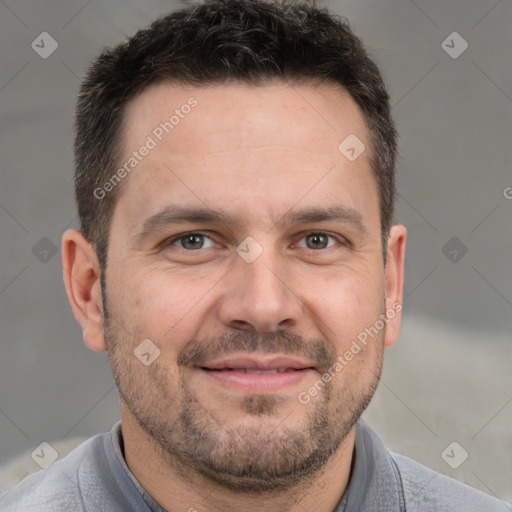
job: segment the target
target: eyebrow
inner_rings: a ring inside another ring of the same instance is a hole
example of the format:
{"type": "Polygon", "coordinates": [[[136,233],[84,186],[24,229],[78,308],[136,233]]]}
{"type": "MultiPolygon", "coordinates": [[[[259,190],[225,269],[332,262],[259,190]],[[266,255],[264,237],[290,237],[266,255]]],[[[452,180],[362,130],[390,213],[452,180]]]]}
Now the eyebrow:
{"type": "MultiPolygon", "coordinates": [[[[227,226],[240,226],[243,222],[240,217],[233,216],[223,212],[204,207],[192,207],[173,205],[169,205],[159,212],[151,216],[144,221],[141,228],[135,233],[134,238],[139,242],[152,233],[169,225],[188,223],[196,224],[207,223],[225,224],[227,226]]],[[[362,213],[352,207],[334,206],[326,208],[313,207],[300,210],[292,210],[283,216],[273,225],[282,224],[301,224],[331,221],[352,225],[364,235],[366,231],[362,213]]]]}
{"type": "Polygon", "coordinates": [[[288,223],[310,223],[330,221],[334,221],[346,224],[351,224],[365,234],[366,230],[363,220],[363,216],[360,211],[350,207],[334,206],[327,208],[308,208],[301,210],[289,212],[285,217],[289,217],[288,223]]]}
{"type": "Polygon", "coordinates": [[[142,225],[141,229],[136,232],[134,236],[136,240],[141,240],[153,232],[165,227],[168,225],[188,223],[216,223],[235,224],[237,223],[221,212],[203,207],[193,207],[170,205],[159,212],[146,219],[142,225]]]}

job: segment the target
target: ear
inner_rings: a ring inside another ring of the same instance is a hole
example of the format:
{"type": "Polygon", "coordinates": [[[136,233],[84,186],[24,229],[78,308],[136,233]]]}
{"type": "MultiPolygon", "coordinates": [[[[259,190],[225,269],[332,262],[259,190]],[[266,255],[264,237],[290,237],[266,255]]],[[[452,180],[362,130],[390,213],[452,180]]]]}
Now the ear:
{"type": "Polygon", "coordinates": [[[84,341],[87,347],[96,351],[102,351],[106,349],[103,331],[103,313],[100,280],[100,267],[94,248],[78,230],[69,230],[64,233],[62,240],[62,251],[63,275],[66,292],[75,317],[82,328],[84,341]]]}
{"type": "Polygon", "coordinates": [[[385,346],[389,348],[396,340],[400,330],[403,293],[404,267],[405,251],[407,232],[406,228],[402,225],[397,224],[391,227],[388,239],[387,258],[385,270],[386,308],[386,314],[389,320],[386,325],[385,336],[385,346]]]}

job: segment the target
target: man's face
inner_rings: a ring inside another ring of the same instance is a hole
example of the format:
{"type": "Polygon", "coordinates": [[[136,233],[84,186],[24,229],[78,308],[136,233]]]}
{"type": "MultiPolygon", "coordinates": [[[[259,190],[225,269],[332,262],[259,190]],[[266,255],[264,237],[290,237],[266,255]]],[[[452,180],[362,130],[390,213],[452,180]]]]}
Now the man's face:
{"type": "Polygon", "coordinates": [[[156,143],[125,179],[112,221],[106,275],[107,318],[105,337],[125,416],[130,414],[168,460],[183,464],[229,487],[256,491],[289,487],[326,463],[371,399],[379,380],[384,345],[393,342],[382,327],[342,369],[335,364],[365,329],[374,326],[386,309],[386,275],[382,258],[378,189],[370,170],[370,140],[362,114],[348,94],[336,87],[290,86],[278,83],[258,88],[235,84],[198,89],[163,84],[146,89],[126,110],[122,163],[151,138],[156,143]],[[192,97],[198,102],[169,133],[154,131],[192,97]],[[352,133],[366,145],[366,150],[353,162],[337,148],[352,133]],[[160,355],[147,366],[133,354],[142,341],[151,339],[149,354],[157,347],[160,355]],[[322,375],[330,371],[332,379],[319,385],[322,375]]]}

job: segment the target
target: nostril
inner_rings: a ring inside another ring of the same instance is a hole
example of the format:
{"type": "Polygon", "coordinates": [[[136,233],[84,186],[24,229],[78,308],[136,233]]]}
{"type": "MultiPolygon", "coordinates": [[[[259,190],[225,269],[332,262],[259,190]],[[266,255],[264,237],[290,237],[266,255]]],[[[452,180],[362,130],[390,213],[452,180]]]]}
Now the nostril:
{"type": "Polygon", "coordinates": [[[234,320],[230,321],[229,326],[233,328],[238,330],[249,331],[256,331],[253,327],[249,322],[241,320],[234,320]]]}

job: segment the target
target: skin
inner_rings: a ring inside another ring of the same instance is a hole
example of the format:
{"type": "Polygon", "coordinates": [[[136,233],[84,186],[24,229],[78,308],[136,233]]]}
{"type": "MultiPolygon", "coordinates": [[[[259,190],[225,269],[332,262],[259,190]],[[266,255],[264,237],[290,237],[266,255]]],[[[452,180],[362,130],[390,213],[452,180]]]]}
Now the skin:
{"type": "Polygon", "coordinates": [[[199,103],[135,168],[123,183],[112,221],[105,282],[108,318],[104,320],[98,261],[94,249],[76,229],[64,233],[62,250],[66,291],[88,348],[107,351],[121,396],[122,427],[126,464],[147,492],[166,510],[240,510],[295,511],[332,511],[342,496],[349,479],[357,420],[375,391],[381,373],[384,348],[393,344],[399,333],[402,296],[406,229],[401,225],[391,226],[385,267],[382,254],[377,185],[370,171],[370,138],[360,109],[346,92],[336,85],[293,85],[277,82],[258,87],[236,83],[200,88],[163,84],[149,87],[126,108],[124,146],[127,159],[161,123],[193,95],[199,103]],[[220,384],[196,366],[219,356],[240,354],[261,357],[277,354],[306,359],[312,368],[300,381],[277,390],[249,392],[220,384]],[[394,314],[374,338],[305,405],[297,396],[315,384],[358,335],[391,309],[394,314]],[[162,226],[140,237],[143,221],[170,205],[205,208],[225,213],[223,221],[184,222],[162,226]],[[361,214],[361,225],[333,220],[300,222],[291,215],[303,209],[352,208],[361,214]],[[365,143],[366,150],[352,163],[337,148],[350,133],[365,143]],[[161,351],[157,359],[146,367],[132,353],[147,338],[161,351]],[[236,247],[249,236],[264,250],[251,264],[237,254],[236,247]],[[194,239],[194,249],[175,236],[198,231],[210,238],[194,239]],[[310,233],[322,232],[327,246],[316,247],[310,233]]]}

